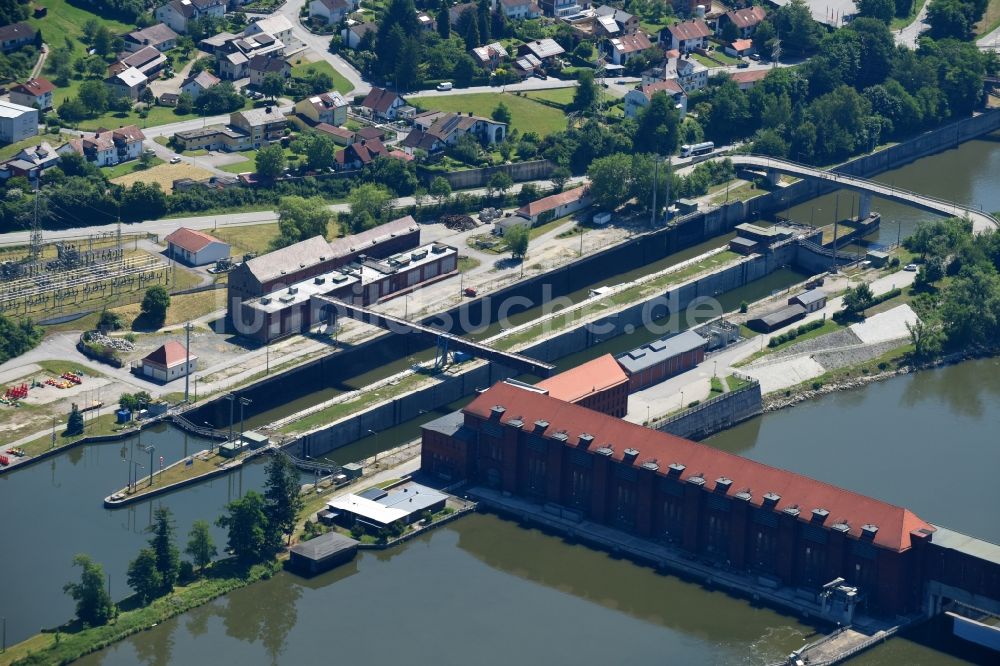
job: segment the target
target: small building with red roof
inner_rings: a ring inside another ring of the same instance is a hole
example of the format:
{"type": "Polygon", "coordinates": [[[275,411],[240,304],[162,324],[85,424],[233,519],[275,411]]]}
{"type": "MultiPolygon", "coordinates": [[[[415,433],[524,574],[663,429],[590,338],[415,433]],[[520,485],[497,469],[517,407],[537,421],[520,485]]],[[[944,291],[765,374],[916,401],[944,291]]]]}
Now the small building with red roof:
{"type": "Polygon", "coordinates": [[[545,390],[549,396],[568,402],[576,404],[620,418],[625,416],[628,410],[629,377],[610,353],[602,356],[553,376],[536,384],[538,388],[545,390]]]}
{"type": "Polygon", "coordinates": [[[171,340],[155,350],[141,360],[141,374],[148,378],[165,383],[185,376],[192,373],[196,370],[198,357],[189,353],[186,347],[179,342],[171,340]]]}
{"type": "Polygon", "coordinates": [[[168,256],[192,266],[201,266],[211,264],[230,256],[230,245],[219,239],[200,231],[183,227],[181,227],[165,237],[168,247],[168,256]]]}
{"type": "Polygon", "coordinates": [[[516,210],[517,216],[529,220],[533,226],[568,215],[585,207],[591,203],[591,198],[589,194],[589,188],[582,186],[545,197],[529,203],[516,210]]]}

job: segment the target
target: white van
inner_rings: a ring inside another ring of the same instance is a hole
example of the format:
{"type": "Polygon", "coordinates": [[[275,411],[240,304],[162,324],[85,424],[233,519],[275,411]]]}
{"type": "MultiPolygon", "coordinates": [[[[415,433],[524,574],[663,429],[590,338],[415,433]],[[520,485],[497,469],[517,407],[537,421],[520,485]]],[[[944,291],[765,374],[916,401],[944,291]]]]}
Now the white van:
{"type": "Polygon", "coordinates": [[[450,82],[442,82],[437,85],[436,89],[439,91],[450,91],[453,87],[453,83],[449,81],[450,82]]]}

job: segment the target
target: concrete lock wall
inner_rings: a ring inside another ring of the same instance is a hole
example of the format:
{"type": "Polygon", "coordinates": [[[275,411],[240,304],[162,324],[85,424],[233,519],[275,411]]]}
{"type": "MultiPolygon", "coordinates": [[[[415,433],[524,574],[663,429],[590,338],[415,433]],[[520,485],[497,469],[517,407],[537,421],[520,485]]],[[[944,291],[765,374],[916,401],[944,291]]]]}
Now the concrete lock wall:
{"type": "Polygon", "coordinates": [[[533,160],[476,169],[461,170],[444,172],[423,168],[418,168],[418,174],[421,180],[426,184],[437,177],[444,177],[453,189],[462,189],[485,186],[493,175],[500,172],[506,172],[513,181],[517,182],[547,178],[555,167],[553,163],[547,160],[533,160]]]}
{"type": "Polygon", "coordinates": [[[686,412],[658,427],[657,429],[680,437],[697,440],[702,439],[762,413],[762,396],[759,382],[743,388],[721,395],[686,412]]]}

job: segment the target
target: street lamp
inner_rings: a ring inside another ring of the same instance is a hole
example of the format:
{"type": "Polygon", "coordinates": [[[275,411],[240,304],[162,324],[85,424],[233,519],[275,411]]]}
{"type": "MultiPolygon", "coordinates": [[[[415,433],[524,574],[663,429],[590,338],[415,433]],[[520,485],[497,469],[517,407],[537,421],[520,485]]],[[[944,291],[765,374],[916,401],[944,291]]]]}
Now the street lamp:
{"type": "Polygon", "coordinates": [[[241,409],[240,410],[241,425],[240,432],[240,439],[242,443],[244,432],[244,407],[252,403],[251,399],[244,397],[240,397],[239,401],[241,409]]]}
{"type": "Polygon", "coordinates": [[[378,433],[371,429],[367,429],[367,432],[375,437],[375,444],[376,450],[374,458],[374,463],[377,463],[377,459],[379,451],[378,448],[378,433]]]}

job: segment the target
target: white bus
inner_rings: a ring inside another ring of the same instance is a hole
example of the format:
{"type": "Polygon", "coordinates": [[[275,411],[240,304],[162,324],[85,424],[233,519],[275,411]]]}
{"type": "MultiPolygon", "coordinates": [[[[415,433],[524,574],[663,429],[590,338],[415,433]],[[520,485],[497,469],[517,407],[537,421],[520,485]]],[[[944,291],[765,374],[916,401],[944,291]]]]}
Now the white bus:
{"type": "Polygon", "coordinates": [[[687,157],[711,153],[715,148],[714,142],[703,142],[691,145],[687,144],[681,146],[680,157],[687,157]]]}

